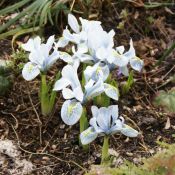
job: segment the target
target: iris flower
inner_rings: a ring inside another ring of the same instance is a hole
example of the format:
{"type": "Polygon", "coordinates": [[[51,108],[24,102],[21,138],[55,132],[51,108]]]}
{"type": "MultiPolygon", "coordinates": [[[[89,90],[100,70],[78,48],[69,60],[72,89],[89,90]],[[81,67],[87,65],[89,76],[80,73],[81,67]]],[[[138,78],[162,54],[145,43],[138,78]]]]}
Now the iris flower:
{"type": "Polygon", "coordinates": [[[39,36],[33,39],[29,39],[27,43],[23,44],[22,43],[22,48],[26,51],[30,52],[29,55],[29,62],[25,64],[23,70],[22,69],[22,74],[25,80],[29,81],[33,79],[42,72],[43,73],[47,71],[56,61],[59,57],[59,53],[55,48],[52,53],[52,50],[54,42],[55,41],[54,36],[49,37],[49,38],[46,43],[46,44],[41,43],[41,39],[39,36]]]}
{"type": "Polygon", "coordinates": [[[133,46],[133,42],[131,38],[130,43],[130,47],[128,51],[124,53],[125,49],[124,46],[122,46],[116,47],[116,50],[113,50],[113,53],[111,57],[109,58],[111,58],[111,62],[115,65],[119,67],[119,72],[126,76],[128,76],[129,73],[128,68],[128,64],[130,64],[131,68],[135,70],[140,72],[142,68],[144,63],[143,62],[140,58],[136,56],[135,50],[133,46]]]}
{"type": "Polygon", "coordinates": [[[118,106],[116,105],[112,105],[107,108],[105,107],[97,108],[96,106],[92,106],[91,108],[92,114],[93,117],[90,120],[90,127],[84,131],[80,134],[80,138],[83,145],[89,144],[90,143],[95,140],[98,136],[108,136],[117,133],[121,133],[128,137],[135,137],[138,135],[138,131],[137,131],[124,123],[124,119],[118,115],[118,106]]]}
{"type": "Polygon", "coordinates": [[[89,100],[99,95],[104,92],[110,97],[116,100],[117,100],[114,96],[112,91],[111,90],[111,85],[106,84],[103,82],[103,78],[100,78],[96,81],[94,80],[90,77],[87,78],[85,74],[85,79],[88,80],[85,85],[84,89],[84,93],[83,91],[79,80],[78,78],[77,69],[78,68],[71,65],[67,65],[63,68],[62,73],[62,78],[60,79],[56,82],[53,90],[57,91],[62,90],[63,98],[67,100],[63,103],[61,111],[61,115],[62,119],[66,124],[71,125],[75,124],[80,118],[82,113],[83,108],[82,106],[89,100]]]}

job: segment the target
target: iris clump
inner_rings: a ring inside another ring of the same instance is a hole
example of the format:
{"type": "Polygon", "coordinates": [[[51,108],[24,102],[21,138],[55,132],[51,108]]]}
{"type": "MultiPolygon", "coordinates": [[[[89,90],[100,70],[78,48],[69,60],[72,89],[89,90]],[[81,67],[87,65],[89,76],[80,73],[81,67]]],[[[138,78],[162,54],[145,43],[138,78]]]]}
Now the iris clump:
{"type": "Polygon", "coordinates": [[[80,121],[80,139],[83,145],[86,145],[93,141],[98,136],[104,136],[104,145],[102,151],[102,161],[108,159],[108,139],[111,134],[121,133],[129,137],[136,137],[139,133],[124,123],[124,119],[118,116],[118,106],[115,105],[107,107],[102,103],[100,103],[102,107],[98,109],[96,106],[92,106],[92,112],[93,116],[90,120],[90,126],[88,129],[88,118],[86,109],[90,101],[95,105],[95,98],[99,97],[102,102],[108,101],[106,104],[110,105],[110,100],[111,98],[114,102],[119,100],[119,91],[116,80],[112,78],[112,73],[118,71],[118,73],[124,76],[130,76],[131,69],[140,72],[143,66],[143,61],[137,56],[134,48],[132,39],[130,39],[129,50],[125,51],[124,46],[114,46],[114,38],[115,34],[114,29],[108,32],[103,29],[100,21],[90,21],[79,17],[79,22],[72,14],[68,14],[68,22],[69,26],[63,31],[63,35],[56,42],[54,36],[49,37],[46,43],[41,43],[40,36],[33,39],[29,39],[27,43],[22,45],[23,49],[29,52],[29,61],[24,67],[22,73],[23,77],[28,81],[33,80],[36,76],[41,75],[41,90],[40,94],[41,100],[41,110],[44,115],[49,115],[53,108],[55,103],[56,91],[61,91],[62,95],[65,100],[61,108],[61,117],[64,123],[68,125],[73,125],[80,121]],[[66,64],[61,71],[61,77],[56,80],[50,96],[46,79],[46,74],[49,69],[58,59],[66,64]],[[62,49],[68,45],[71,46],[72,53],[66,51],[62,49]],[[57,51],[60,47],[62,51],[57,51]]]}
{"type": "Polygon", "coordinates": [[[22,44],[22,48],[26,51],[29,52],[29,62],[25,64],[23,70],[22,69],[22,74],[25,80],[29,81],[34,79],[35,78],[39,75],[41,76],[41,87],[40,92],[41,110],[43,115],[49,115],[51,112],[53,108],[55,101],[56,94],[53,91],[50,95],[49,92],[49,88],[46,81],[46,76],[47,72],[49,69],[56,61],[59,57],[59,53],[55,48],[54,50],[50,55],[50,53],[53,47],[55,41],[54,36],[50,36],[46,43],[46,44],[41,43],[41,38],[37,37],[33,39],[29,39],[27,43],[26,44],[22,44]]]}

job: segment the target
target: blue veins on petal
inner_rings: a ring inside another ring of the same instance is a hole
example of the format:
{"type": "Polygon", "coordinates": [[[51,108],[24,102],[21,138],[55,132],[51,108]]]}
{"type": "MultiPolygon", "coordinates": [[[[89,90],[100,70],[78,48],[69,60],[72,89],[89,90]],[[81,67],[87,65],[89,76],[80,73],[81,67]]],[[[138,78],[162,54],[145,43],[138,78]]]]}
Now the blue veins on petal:
{"type": "Polygon", "coordinates": [[[75,100],[66,100],[63,104],[61,110],[61,117],[65,124],[69,125],[73,125],[78,122],[81,116],[83,111],[83,107],[82,107],[81,103],[75,100]]]}

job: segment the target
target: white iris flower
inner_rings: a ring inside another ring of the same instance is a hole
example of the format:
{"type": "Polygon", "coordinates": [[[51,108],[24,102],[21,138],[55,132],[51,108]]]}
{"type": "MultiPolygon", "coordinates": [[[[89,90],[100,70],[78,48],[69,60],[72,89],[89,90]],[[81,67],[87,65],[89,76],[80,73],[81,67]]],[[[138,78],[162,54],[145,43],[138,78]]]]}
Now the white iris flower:
{"type": "Polygon", "coordinates": [[[89,144],[90,143],[98,137],[96,136],[100,136],[111,135],[117,133],[121,133],[127,136],[128,137],[137,137],[138,133],[139,132],[124,123],[124,119],[118,115],[118,107],[117,105],[113,105],[106,108],[107,107],[102,107],[98,109],[95,105],[91,107],[92,115],[93,116],[90,120],[90,127],[84,131],[80,134],[80,138],[83,145],[89,144]]]}
{"type": "Polygon", "coordinates": [[[85,88],[84,92],[83,92],[77,73],[77,67],[71,65],[67,65],[63,68],[62,73],[62,78],[60,79],[56,82],[53,90],[57,91],[62,90],[63,97],[67,100],[63,103],[63,105],[61,111],[61,115],[62,119],[66,124],[71,125],[75,124],[80,118],[82,113],[82,105],[83,105],[89,100],[95,97],[104,92],[111,98],[115,99],[116,100],[115,95],[114,91],[118,91],[112,89],[116,87],[114,87],[110,85],[103,82],[103,78],[98,77],[100,78],[96,81],[94,81],[90,76],[85,74],[85,79],[87,80],[86,85],[85,83],[85,88]],[[89,76],[88,79],[86,76],[89,76]]]}
{"type": "Polygon", "coordinates": [[[27,51],[30,52],[29,57],[29,62],[25,64],[23,70],[22,69],[22,74],[25,80],[29,81],[33,79],[42,72],[46,72],[56,61],[59,57],[59,53],[55,48],[52,53],[50,53],[53,47],[54,41],[55,41],[54,36],[49,37],[49,38],[46,43],[47,44],[43,44],[41,43],[41,39],[39,36],[33,39],[29,39],[27,43],[26,44],[22,44],[22,48],[27,51]]]}
{"type": "Polygon", "coordinates": [[[116,47],[116,50],[113,50],[113,53],[111,58],[111,62],[117,66],[119,67],[119,73],[120,71],[123,75],[128,76],[129,72],[127,67],[129,63],[131,67],[131,68],[135,70],[140,72],[142,68],[144,63],[143,62],[141,59],[136,56],[135,50],[133,46],[133,42],[131,38],[130,43],[130,47],[128,51],[124,53],[124,46],[122,46],[116,47]]]}

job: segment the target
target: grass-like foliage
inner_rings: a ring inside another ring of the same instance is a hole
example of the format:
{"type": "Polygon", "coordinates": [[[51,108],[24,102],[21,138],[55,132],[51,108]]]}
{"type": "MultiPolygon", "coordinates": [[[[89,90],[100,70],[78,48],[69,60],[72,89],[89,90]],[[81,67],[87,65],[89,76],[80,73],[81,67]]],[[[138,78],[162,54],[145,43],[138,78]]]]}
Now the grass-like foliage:
{"type": "Polygon", "coordinates": [[[61,10],[67,11],[67,8],[65,4],[69,0],[63,0],[59,1],[53,0],[22,0],[1,10],[0,11],[0,15],[8,15],[17,12],[17,14],[14,18],[10,19],[0,27],[0,38],[6,37],[10,35],[13,35],[17,33],[29,33],[35,31],[36,29],[38,30],[43,27],[47,24],[49,23],[56,26],[58,25],[58,17],[61,10]],[[10,32],[2,33],[5,31],[12,25],[16,25],[19,24],[15,29],[8,31],[10,32]]]}

